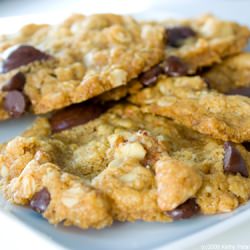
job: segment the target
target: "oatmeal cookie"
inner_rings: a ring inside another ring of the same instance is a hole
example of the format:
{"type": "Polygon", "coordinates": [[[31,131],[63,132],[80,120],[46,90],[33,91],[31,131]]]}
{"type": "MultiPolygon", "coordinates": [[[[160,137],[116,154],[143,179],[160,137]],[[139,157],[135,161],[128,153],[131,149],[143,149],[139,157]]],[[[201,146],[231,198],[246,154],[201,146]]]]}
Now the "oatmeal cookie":
{"type": "Polygon", "coordinates": [[[225,141],[241,142],[250,141],[250,100],[248,97],[236,95],[226,95],[219,93],[214,90],[209,90],[206,82],[201,77],[168,77],[162,76],[154,87],[147,88],[136,94],[130,97],[130,101],[143,107],[144,111],[168,117],[173,119],[177,122],[200,132],[225,141]]]}
{"type": "Polygon", "coordinates": [[[19,117],[28,109],[37,114],[46,113],[69,105],[73,103],[79,103],[113,88],[124,85],[137,76],[162,60],[164,55],[164,31],[162,27],[148,24],[140,24],[131,17],[108,14],[99,14],[90,16],[74,15],[58,25],[28,25],[22,28],[17,34],[1,36],[0,41],[0,61],[1,65],[0,84],[0,119],[6,119],[10,117],[19,117]]]}
{"type": "MultiPolygon", "coordinates": [[[[141,74],[138,81],[133,81],[127,85],[116,88],[103,94],[99,97],[102,101],[113,100],[117,100],[142,88],[149,85],[155,84],[159,75],[164,74],[168,76],[182,76],[196,73],[201,69],[212,65],[216,63],[220,63],[227,57],[241,52],[247,44],[250,36],[250,32],[248,28],[237,23],[221,20],[211,15],[205,15],[200,17],[186,20],[169,20],[158,22],[151,22],[152,25],[161,25],[164,27],[166,35],[165,56],[165,60],[158,65],[153,67],[146,72],[141,74]]],[[[237,56],[232,60],[233,66],[233,70],[236,70],[235,74],[230,71],[230,74],[221,76],[225,82],[226,81],[225,77],[231,78],[233,73],[236,76],[238,68],[242,66],[247,69],[247,54],[238,59],[237,56]],[[243,66],[243,61],[245,62],[243,66]]],[[[227,68],[231,69],[228,65],[232,62],[229,58],[227,63],[225,63],[227,68]]],[[[247,77],[247,70],[246,70],[244,76],[242,72],[240,77],[247,77]]],[[[227,86],[226,84],[218,83],[219,87],[227,86]]],[[[213,72],[216,74],[220,68],[213,72]]],[[[218,78],[214,81],[218,82],[220,78],[218,78]]],[[[241,80],[237,79],[238,83],[241,80]]]]}
{"type": "Polygon", "coordinates": [[[82,228],[92,227],[99,228],[109,225],[113,220],[126,221],[142,220],[167,222],[173,220],[188,218],[198,213],[207,214],[212,214],[231,211],[248,200],[250,193],[250,154],[242,145],[215,140],[176,123],[169,119],[151,114],[144,114],[138,107],[127,104],[120,104],[108,110],[103,110],[92,115],[93,105],[82,104],[57,113],[49,119],[45,118],[39,118],[32,127],[21,136],[14,139],[1,149],[0,158],[0,173],[2,177],[3,194],[7,200],[21,205],[28,204],[35,210],[39,212],[53,224],[63,221],[67,225],[73,224],[82,228]]]}
{"type": "Polygon", "coordinates": [[[196,72],[198,68],[211,65],[215,63],[221,62],[222,59],[226,57],[240,52],[247,44],[250,35],[250,31],[246,26],[242,26],[234,22],[221,20],[212,15],[205,15],[200,17],[183,20],[167,20],[162,22],[162,25],[166,28],[167,38],[166,56],[174,55],[180,58],[187,63],[190,72],[192,73],[196,72]]]}
{"type": "Polygon", "coordinates": [[[210,88],[218,90],[220,92],[225,93],[231,95],[241,95],[250,96],[250,53],[245,52],[228,58],[224,60],[219,64],[215,65],[207,70],[200,75],[206,79],[208,83],[210,88]]]}

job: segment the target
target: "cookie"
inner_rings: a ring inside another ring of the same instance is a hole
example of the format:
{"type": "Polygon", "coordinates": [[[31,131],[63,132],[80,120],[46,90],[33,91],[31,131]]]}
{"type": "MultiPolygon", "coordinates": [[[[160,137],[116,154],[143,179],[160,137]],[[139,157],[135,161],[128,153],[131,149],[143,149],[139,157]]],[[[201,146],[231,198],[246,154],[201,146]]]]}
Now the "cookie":
{"type": "Polygon", "coordinates": [[[164,31],[162,27],[148,24],[140,24],[130,17],[108,14],[102,14],[90,16],[73,15],[62,23],[54,26],[46,25],[27,25],[14,35],[8,35],[0,37],[0,60],[1,64],[0,85],[1,89],[0,96],[0,118],[4,119],[21,116],[25,111],[30,110],[36,114],[46,113],[72,104],[84,101],[116,87],[124,85],[144,71],[161,61],[164,55],[164,31]]]}
{"type": "MultiPolygon", "coordinates": [[[[182,20],[168,20],[160,22],[151,22],[151,24],[163,26],[166,34],[165,53],[165,60],[158,65],[153,67],[146,72],[141,74],[138,81],[131,81],[128,85],[119,87],[103,94],[98,99],[102,101],[117,100],[142,88],[156,83],[159,75],[176,76],[183,76],[193,74],[199,72],[202,68],[210,66],[216,63],[220,63],[227,57],[241,52],[248,43],[250,32],[248,28],[236,23],[221,20],[211,15],[205,15],[198,18],[182,20]]],[[[247,60],[243,58],[241,59],[234,59],[237,60],[247,60]]]]}
{"type": "Polygon", "coordinates": [[[250,112],[250,100],[248,97],[236,95],[225,95],[214,90],[209,90],[206,82],[200,76],[192,77],[169,77],[161,76],[161,77],[155,86],[147,88],[136,94],[130,97],[130,101],[138,105],[142,106],[144,111],[168,117],[173,119],[179,123],[200,132],[225,141],[242,142],[250,140],[250,112]]]}
{"type": "Polygon", "coordinates": [[[231,95],[239,95],[250,96],[250,80],[249,82],[250,76],[250,53],[245,52],[228,58],[224,60],[219,64],[215,65],[201,74],[204,78],[208,81],[210,88],[218,90],[220,92],[225,93],[231,95]]]}
{"type": "Polygon", "coordinates": [[[250,192],[249,172],[250,168],[249,153],[243,146],[210,138],[163,117],[143,113],[138,107],[126,104],[117,105],[92,119],[88,117],[79,121],[79,114],[86,116],[88,109],[94,105],[74,106],[70,113],[68,108],[64,114],[62,110],[50,119],[44,118],[38,118],[34,125],[21,136],[14,139],[1,149],[0,160],[3,193],[6,199],[14,203],[23,205],[28,204],[36,211],[41,213],[51,223],[56,224],[62,221],[67,225],[72,224],[82,228],[94,227],[99,228],[110,225],[112,220],[127,221],[139,220],[168,222],[174,220],[188,218],[199,213],[206,214],[212,214],[231,211],[248,200],[250,192]]]}
{"type": "Polygon", "coordinates": [[[189,72],[193,73],[197,71],[197,69],[217,63],[226,57],[240,52],[247,44],[250,35],[250,31],[246,26],[242,26],[234,22],[224,21],[219,19],[212,15],[206,15],[194,18],[183,20],[167,20],[162,22],[162,24],[166,29],[167,39],[166,56],[176,56],[182,59],[187,65],[189,72]]]}

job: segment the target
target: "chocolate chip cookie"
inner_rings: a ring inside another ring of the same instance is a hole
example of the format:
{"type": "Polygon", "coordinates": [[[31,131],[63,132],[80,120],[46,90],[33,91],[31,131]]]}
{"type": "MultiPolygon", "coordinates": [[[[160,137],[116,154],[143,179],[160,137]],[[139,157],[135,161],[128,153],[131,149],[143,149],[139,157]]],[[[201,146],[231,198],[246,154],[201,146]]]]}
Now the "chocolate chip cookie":
{"type": "Polygon", "coordinates": [[[219,64],[213,66],[205,71],[201,76],[205,78],[209,85],[209,87],[217,90],[220,92],[230,95],[241,95],[250,97],[250,53],[245,52],[228,58],[224,60],[219,64]]]}
{"type": "Polygon", "coordinates": [[[102,14],[93,16],[73,15],[62,23],[54,26],[46,25],[29,25],[22,28],[17,34],[1,36],[0,41],[0,60],[1,64],[0,85],[0,119],[6,119],[10,117],[20,117],[27,109],[37,114],[46,113],[69,105],[73,103],[79,103],[113,88],[124,85],[137,76],[162,60],[164,52],[164,31],[163,27],[147,24],[140,24],[131,17],[108,14],[102,14]]]}
{"type": "Polygon", "coordinates": [[[169,77],[161,76],[156,85],[145,89],[130,97],[131,102],[141,106],[145,112],[148,112],[168,117],[173,119],[177,122],[200,132],[225,141],[241,142],[250,141],[250,118],[249,114],[250,106],[250,100],[248,97],[236,95],[225,95],[214,90],[208,89],[208,85],[204,79],[198,76],[194,77],[169,77]]]}
{"type": "Polygon", "coordinates": [[[246,26],[242,26],[236,23],[221,20],[211,15],[206,15],[194,18],[183,20],[167,20],[162,22],[162,24],[166,30],[166,56],[172,55],[181,58],[187,65],[189,73],[195,73],[199,68],[221,62],[223,58],[240,52],[247,44],[250,35],[250,31],[246,26]]]}
{"type": "Polygon", "coordinates": [[[99,112],[91,117],[92,104],[82,104],[73,107],[70,113],[70,108],[49,118],[38,118],[34,125],[21,136],[14,139],[2,147],[0,155],[0,173],[2,177],[3,194],[7,200],[22,205],[27,204],[37,212],[41,213],[51,223],[56,224],[63,221],[65,225],[75,225],[82,228],[94,227],[101,228],[110,225],[113,220],[126,221],[142,220],[166,222],[190,217],[197,214],[212,214],[231,211],[248,200],[250,192],[250,154],[243,146],[229,142],[225,142],[208,137],[176,123],[169,119],[151,114],[145,114],[136,106],[125,104],[120,104],[108,109],[99,112]]]}
{"type": "Polygon", "coordinates": [[[248,28],[233,22],[225,21],[219,19],[211,15],[206,15],[196,18],[181,20],[169,20],[158,22],[151,22],[151,24],[160,25],[165,29],[165,59],[158,65],[154,66],[146,72],[141,74],[138,81],[131,81],[128,85],[119,87],[101,95],[100,100],[104,101],[113,100],[117,100],[142,88],[156,83],[158,76],[162,74],[173,77],[178,76],[192,75],[198,72],[203,68],[222,62],[227,57],[241,52],[247,44],[250,36],[250,32],[248,28]]]}
{"type": "Polygon", "coordinates": [[[230,212],[248,201],[250,196],[250,133],[248,65],[249,53],[240,53],[247,43],[250,35],[248,28],[232,22],[222,21],[210,15],[188,20],[169,20],[161,22],[138,22],[130,17],[106,14],[88,16],[74,15],[58,25],[27,25],[14,35],[4,35],[0,37],[0,61],[1,65],[0,84],[0,119],[19,117],[27,111],[39,114],[55,111],[45,117],[39,117],[27,131],[0,147],[0,183],[3,195],[9,202],[30,207],[53,224],[73,225],[82,228],[103,228],[109,226],[115,221],[134,221],[138,220],[166,222],[189,218],[196,215],[230,212]],[[129,98],[120,100],[129,94],[129,98]]]}

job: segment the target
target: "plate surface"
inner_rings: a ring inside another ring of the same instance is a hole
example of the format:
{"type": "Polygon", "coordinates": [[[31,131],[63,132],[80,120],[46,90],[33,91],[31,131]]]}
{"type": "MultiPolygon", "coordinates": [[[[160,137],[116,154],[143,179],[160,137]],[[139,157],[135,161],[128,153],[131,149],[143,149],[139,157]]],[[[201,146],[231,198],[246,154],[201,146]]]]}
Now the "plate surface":
{"type": "MultiPolygon", "coordinates": [[[[42,240],[50,243],[55,248],[98,250],[99,249],[137,249],[164,249],[167,247],[171,249],[181,249],[201,241],[226,230],[246,220],[250,215],[250,204],[241,207],[232,213],[213,216],[200,216],[189,220],[179,221],[171,224],[153,223],[138,222],[134,223],[116,223],[111,227],[100,231],[92,230],[82,231],[75,228],[65,228],[60,225],[56,227],[50,225],[39,215],[27,208],[13,206],[5,202],[0,195],[0,217],[10,223],[15,224],[22,229],[22,233],[27,232],[25,237],[29,237],[30,240],[35,235],[42,240]],[[31,230],[34,234],[32,237],[31,230]]],[[[0,142],[5,141],[19,134],[28,126],[29,126],[34,118],[33,116],[27,116],[17,121],[8,121],[0,123],[0,142]]],[[[28,22],[40,22],[38,21],[49,22],[56,19],[54,13],[53,16],[48,15],[44,16],[31,16],[0,19],[0,33],[16,31],[18,27],[16,23],[22,25],[28,22]]],[[[60,14],[56,20],[63,19],[60,14]]],[[[139,17],[144,17],[145,13],[139,15],[139,17]]],[[[175,8],[172,12],[169,8],[171,13],[175,13],[175,8]]],[[[157,12],[154,12],[154,16],[157,16],[157,12]]],[[[152,17],[152,11],[149,16],[152,17]]]]}

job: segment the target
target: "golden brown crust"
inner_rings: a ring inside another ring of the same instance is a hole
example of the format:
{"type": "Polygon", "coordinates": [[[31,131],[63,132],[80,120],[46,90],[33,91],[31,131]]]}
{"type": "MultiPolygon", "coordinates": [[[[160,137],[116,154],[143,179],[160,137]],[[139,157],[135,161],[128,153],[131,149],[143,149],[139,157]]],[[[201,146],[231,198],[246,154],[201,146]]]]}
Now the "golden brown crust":
{"type": "MultiPolygon", "coordinates": [[[[0,173],[3,178],[2,183],[5,198],[19,204],[28,204],[34,193],[45,186],[51,193],[51,203],[43,214],[51,223],[55,224],[65,219],[67,224],[72,224],[83,228],[92,227],[100,228],[109,225],[113,219],[123,221],[132,221],[140,219],[147,221],[159,221],[166,222],[172,220],[165,212],[174,209],[190,198],[195,198],[201,209],[201,213],[210,214],[231,211],[248,200],[250,193],[250,179],[237,174],[224,173],[223,166],[224,150],[222,141],[215,140],[173,122],[166,118],[144,113],[137,107],[132,105],[118,105],[108,111],[100,117],[88,123],[52,135],[49,123],[46,118],[41,118],[36,121],[33,127],[22,136],[11,141],[1,149],[0,160],[0,173]],[[78,214],[79,206],[94,210],[88,213],[93,217],[86,219],[86,213],[80,209],[78,214]],[[53,177],[53,182],[48,178],[53,177]]],[[[246,163],[249,172],[250,170],[250,154],[240,145],[236,145],[246,163]]]]}
{"type": "MultiPolygon", "coordinates": [[[[231,80],[238,82],[242,82],[248,77],[247,68],[248,68],[247,61],[247,55],[238,57],[236,55],[234,59],[230,60],[225,58],[241,52],[246,46],[250,36],[250,32],[248,28],[233,22],[225,21],[219,19],[211,15],[205,15],[198,18],[195,18],[183,20],[167,20],[159,22],[151,22],[151,24],[157,25],[161,24],[165,28],[169,28],[183,26],[192,28],[196,32],[196,36],[184,40],[180,47],[176,48],[169,46],[165,46],[165,58],[173,55],[181,58],[187,65],[190,73],[195,73],[201,68],[211,66],[217,63],[222,63],[223,66],[215,66],[215,70],[211,69],[212,73],[208,73],[208,78],[213,78],[218,87],[227,85],[225,81],[231,80]],[[240,67],[244,67],[244,73],[240,72],[240,67]],[[217,73],[220,73],[219,77],[217,79],[217,73]],[[225,84],[219,82],[220,80],[225,82],[225,84]],[[232,66],[228,65],[232,62],[232,66]],[[225,67],[225,71],[221,69],[225,67]],[[244,79],[240,80],[242,76],[244,79]],[[240,79],[237,76],[239,75],[240,79]]],[[[139,81],[133,81],[125,86],[119,87],[110,91],[106,92],[99,97],[98,97],[101,101],[118,100],[128,95],[140,90],[143,86],[139,81]]]]}
{"type": "Polygon", "coordinates": [[[222,61],[222,59],[228,56],[239,53],[247,44],[248,40],[250,36],[250,31],[246,26],[242,26],[237,23],[233,22],[225,21],[219,19],[212,15],[204,15],[197,18],[182,20],[168,20],[161,22],[165,27],[186,26],[190,27],[198,34],[194,37],[186,40],[180,48],[173,48],[169,46],[166,49],[166,56],[173,55],[177,56],[181,58],[186,61],[188,65],[191,72],[196,72],[198,68],[211,65],[222,61]]]}
{"type": "Polygon", "coordinates": [[[126,84],[141,73],[162,60],[164,52],[164,31],[162,27],[148,24],[139,24],[132,17],[106,14],[88,16],[74,15],[60,25],[54,26],[33,26],[33,32],[24,32],[29,26],[22,29],[15,37],[7,36],[0,43],[0,51],[3,52],[11,46],[25,43],[33,46],[53,56],[53,58],[45,62],[36,62],[13,70],[5,74],[0,74],[0,87],[18,71],[22,71],[26,77],[26,82],[24,92],[31,101],[33,112],[38,114],[47,112],[67,106],[73,103],[78,103],[100,94],[106,91],[126,84]]]}
{"type": "Polygon", "coordinates": [[[106,227],[112,223],[112,218],[109,211],[110,207],[107,198],[100,192],[90,187],[88,184],[84,183],[84,180],[74,175],[62,172],[56,165],[46,162],[47,155],[42,152],[37,151],[34,159],[30,161],[20,175],[12,180],[7,186],[4,186],[3,190],[7,199],[13,203],[24,205],[28,204],[34,195],[42,189],[46,188],[50,195],[50,203],[43,215],[50,223],[55,224],[62,222],[66,225],[74,225],[83,228],[90,228],[88,227],[101,228],[106,227]]]}
{"type": "Polygon", "coordinates": [[[143,106],[144,111],[172,118],[177,122],[200,132],[201,133],[209,135],[215,138],[227,141],[241,142],[250,140],[250,115],[249,117],[250,100],[248,97],[240,96],[227,96],[211,90],[208,90],[206,84],[202,78],[198,77],[186,77],[168,78],[162,76],[155,87],[145,89],[130,98],[133,103],[143,106]]]}
{"type": "Polygon", "coordinates": [[[208,80],[210,87],[219,91],[219,92],[226,93],[235,88],[250,87],[250,53],[245,52],[228,58],[224,60],[219,64],[216,65],[201,75],[208,80]]]}

